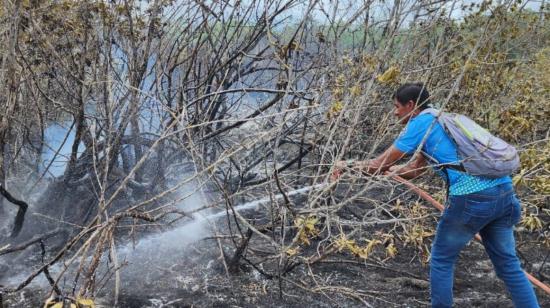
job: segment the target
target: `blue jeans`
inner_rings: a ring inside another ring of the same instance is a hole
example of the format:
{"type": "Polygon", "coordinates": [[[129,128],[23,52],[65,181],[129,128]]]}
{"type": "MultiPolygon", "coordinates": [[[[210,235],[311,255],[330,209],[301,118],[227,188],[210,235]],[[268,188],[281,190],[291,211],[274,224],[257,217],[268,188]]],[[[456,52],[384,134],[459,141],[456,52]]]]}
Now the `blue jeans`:
{"type": "Polygon", "coordinates": [[[438,224],[436,236],[432,245],[431,258],[430,278],[432,307],[452,307],[453,299],[452,293],[454,265],[461,250],[477,233],[481,235],[485,249],[492,262],[498,277],[503,280],[511,296],[515,306],[523,308],[539,307],[533,288],[521,268],[521,264],[516,254],[513,227],[521,218],[521,206],[510,183],[506,183],[471,194],[460,196],[450,196],[445,210],[438,224]]]}

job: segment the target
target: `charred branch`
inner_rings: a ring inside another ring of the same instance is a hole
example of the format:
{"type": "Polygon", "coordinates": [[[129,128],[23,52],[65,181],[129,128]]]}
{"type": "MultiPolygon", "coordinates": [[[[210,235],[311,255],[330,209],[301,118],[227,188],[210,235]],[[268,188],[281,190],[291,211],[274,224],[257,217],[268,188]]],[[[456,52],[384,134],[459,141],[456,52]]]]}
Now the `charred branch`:
{"type": "Polygon", "coordinates": [[[14,220],[14,225],[12,230],[11,237],[16,237],[22,229],[24,222],[26,212],[28,208],[28,204],[25,202],[16,198],[5,189],[3,185],[0,184],[0,194],[10,202],[18,206],[18,210],[16,216],[14,220]]]}
{"type": "Polygon", "coordinates": [[[62,231],[53,231],[51,232],[41,236],[36,237],[22,244],[20,244],[16,246],[7,246],[6,248],[0,249],[0,256],[23,250],[35,244],[40,243],[42,244],[46,239],[53,237],[60,233],[62,231]]]}

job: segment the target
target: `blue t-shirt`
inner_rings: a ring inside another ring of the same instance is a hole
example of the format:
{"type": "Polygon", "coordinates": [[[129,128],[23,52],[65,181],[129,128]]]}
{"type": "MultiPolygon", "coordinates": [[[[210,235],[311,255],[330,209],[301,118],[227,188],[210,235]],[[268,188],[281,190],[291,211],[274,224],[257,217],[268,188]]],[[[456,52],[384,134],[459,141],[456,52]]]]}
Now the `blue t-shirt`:
{"type": "MultiPolygon", "coordinates": [[[[434,116],[430,114],[422,114],[412,118],[394,143],[395,147],[406,154],[410,154],[414,153],[423,140],[426,134],[434,121],[435,122],[422,148],[423,155],[428,155],[440,164],[457,163],[459,159],[456,146],[452,140],[448,137],[443,128],[436,120],[434,116]]],[[[463,195],[476,192],[505,183],[511,183],[511,178],[507,176],[495,179],[478,176],[473,176],[463,172],[449,168],[447,168],[450,183],[449,192],[450,195],[463,195]]],[[[437,173],[447,180],[445,174],[436,167],[437,173]]]]}

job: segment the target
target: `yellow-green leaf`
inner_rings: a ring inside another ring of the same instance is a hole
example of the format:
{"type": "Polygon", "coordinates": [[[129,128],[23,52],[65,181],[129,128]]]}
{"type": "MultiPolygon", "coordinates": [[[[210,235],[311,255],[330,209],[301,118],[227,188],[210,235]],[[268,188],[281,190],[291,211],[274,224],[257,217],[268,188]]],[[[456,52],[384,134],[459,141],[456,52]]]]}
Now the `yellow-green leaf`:
{"type": "Polygon", "coordinates": [[[400,72],[399,68],[395,66],[392,66],[386,70],[383,74],[378,76],[377,79],[379,82],[383,83],[387,83],[391,82],[396,81],[400,73],[400,72]]]}

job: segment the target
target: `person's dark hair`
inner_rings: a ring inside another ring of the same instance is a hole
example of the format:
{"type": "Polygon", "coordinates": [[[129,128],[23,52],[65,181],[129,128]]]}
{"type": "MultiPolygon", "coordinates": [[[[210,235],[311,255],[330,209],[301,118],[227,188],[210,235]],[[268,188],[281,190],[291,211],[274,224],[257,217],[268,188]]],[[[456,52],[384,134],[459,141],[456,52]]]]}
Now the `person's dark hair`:
{"type": "Polygon", "coordinates": [[[407,83],[400,86],[393,95],[393,99],[396,99],[399,103],[403,105],[410,101],[414,101],[418,109],[423,110],[427,108],[431,105],[430,99],[430,95],[426,87],[423,83],[407,83]]]}

